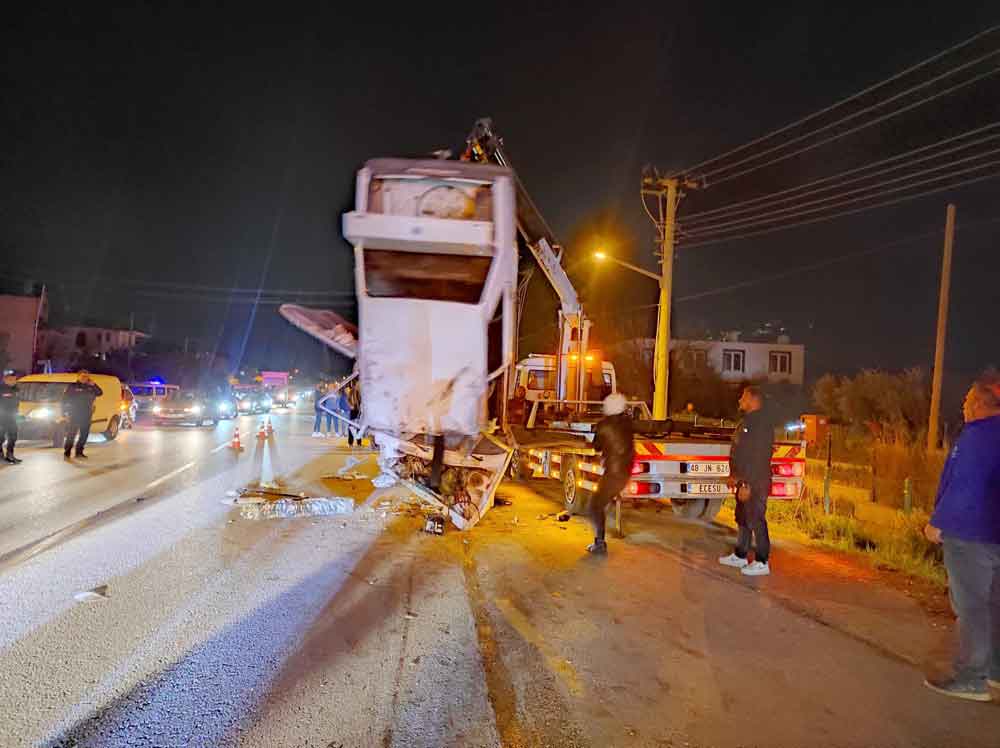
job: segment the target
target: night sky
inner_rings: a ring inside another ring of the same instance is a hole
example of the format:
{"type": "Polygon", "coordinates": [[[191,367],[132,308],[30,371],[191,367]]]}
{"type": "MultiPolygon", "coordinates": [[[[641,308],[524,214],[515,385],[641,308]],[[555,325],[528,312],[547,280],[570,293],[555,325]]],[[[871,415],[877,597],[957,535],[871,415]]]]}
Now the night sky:
{"type": "MultiPolygon", "coordinates": [[[[101,11],[80,3],[72,10],[38,10],[25,3],[5,17],[0,208],[0,272],[8,282],[31,278],[51,285],[57,320],[99,319],[123,324],[133,312],[138,327],[166,340],[196,339],[256,366],[323,363],[322,348],[279,318],[274,303],[260,304],[247,335],[252,295],[218,288],[263,289],[263,301],[315,302],[353,316],[352,256],[339,231],[339,215],[352,204],[354,171],[365,159],[459,148],[476,118],[491,115],[525,184],[567,248],[567,261],[588,305],[612,316],[647,318],[656,292],[649,281],[587,261],[598,244],[653,269],[653,230],[638,201],[642,165],[669,170],[701,161],[823,107],[1000,21],[988,3],[951,3],[931,13],[912,3],[547,3],[456,6],[458,12],[423,3],[398,12],[381,3],[369,16],[329,3],[310,11],[289,7],[168,10],[153,5],[101,11]]],[[[781,320],[807,349],[809,375],[868,367],[898,368],[931,364],[945,202],[959,204],[947,369],[959,376],[999,361],[1000,271],[997,256],[1000,178],[894,207],[741,241],[677,250],[674,331],[753,327],[766,320],[781,320]],[[738,290],[701,294],[919,236],[895,247],[738,290]]],[[[680,215],[844,170],[1000,119],[998,75],[976,86],[774,169],[688,197],[680,215]]],[[[542,348],[555,306],[535,288],[536,313],[524,322],[525,348],[542,348]]]]}

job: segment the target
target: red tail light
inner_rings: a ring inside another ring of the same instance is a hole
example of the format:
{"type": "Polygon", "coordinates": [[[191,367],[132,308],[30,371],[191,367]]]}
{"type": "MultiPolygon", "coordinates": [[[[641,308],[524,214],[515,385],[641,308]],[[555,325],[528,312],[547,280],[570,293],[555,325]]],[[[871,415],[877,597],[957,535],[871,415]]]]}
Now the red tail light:
{"type": "Polygon", "coordinates": [[[638,475],[650,472],[649,471],[649,463],[645,462],[633,462],[631,469],[631,475],[638,475]]]}
{"type": "Polygon", "coordinates": [[[801,461],[793,462],[772,463],[771,470],[773,476],[784,477],[801,477],[804,472],[804,467],[801,461]]]}
{"type": "Polygon", "coordinates": [[[775,496],[785,496],[792,495],[788,487],[782,482],[772,481],[770,491],[770,495],[775,496]]]}
{"type": "Polygon", "coordinates": [[[627,492],[631,495],[654,495],[659,494],[661,488],[659,483],[640,481],[632,481],[628,483],[627,492]]]}

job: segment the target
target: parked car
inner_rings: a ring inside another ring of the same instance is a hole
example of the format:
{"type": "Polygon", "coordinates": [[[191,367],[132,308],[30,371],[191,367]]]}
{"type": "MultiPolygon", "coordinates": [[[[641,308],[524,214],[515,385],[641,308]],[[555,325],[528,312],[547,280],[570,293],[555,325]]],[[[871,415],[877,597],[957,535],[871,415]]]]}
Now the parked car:
{"type": "MultiPolygon", "coordinates": [[[[19,428],[23,439],[49,439],[53,446],[61,446],[65,436],[66,421],[62,409],[62,399],[68,385],[77,380],[77,373],[29,374],[18,381],[20,399],[19,414],[22,418],[19,428]]],[[[94,400],[91,428],[91,433],[102,433],[107,441],[116,439],[122,424],[123,414],[124,388],[119,379],[111,375],[92,374],[91,378],[103,393],[94,400]]]]}
{"type": "Polygon", "coordinates": [[[128,429],[132,429],[138,417],[138,404],[134,395],[129,386],[122,384],[122,399],[120,409],[122,411],[121,424],[121,428],[128,429]]]}
{"type": "Polygon", "coordinates": [[[134,395],[137,403],[137,418],[150,415],[154,406],[166,400],[170,395],[179,391],[179,385],[167,384],[157,380],[130,383],[129,387],[134,395]]]}
{"type": "Polygon", "coordinates": [[[217,405],[211,398],[200,392],[179,390],[162,401],[153,406],[151,414],[154,423],[158,425],[173,424],[181,425],[186,424],[200,426],[207,422],[214,426],[218,423],[217,405]]]}

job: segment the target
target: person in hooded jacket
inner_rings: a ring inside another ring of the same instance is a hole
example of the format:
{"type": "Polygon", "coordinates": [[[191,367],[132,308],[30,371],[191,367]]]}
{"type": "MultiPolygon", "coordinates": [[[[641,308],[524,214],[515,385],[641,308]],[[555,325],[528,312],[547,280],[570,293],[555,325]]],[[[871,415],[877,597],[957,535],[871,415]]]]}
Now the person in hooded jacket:
{"type": "Polygon", "coordinates": [[[634,459],[634,435],[631,417],[626,411],[627,402],[623,394],[614,393],[604,398],[602,406],[604,417],[597,425],[593,443],[594,449],[601,454],[604,472],[590,501],[589,512],[595,531],[595,541],[586,549],[592,554],[607,554],[605,536],[607,504],[618,496],[628,483],[634,459]]]}

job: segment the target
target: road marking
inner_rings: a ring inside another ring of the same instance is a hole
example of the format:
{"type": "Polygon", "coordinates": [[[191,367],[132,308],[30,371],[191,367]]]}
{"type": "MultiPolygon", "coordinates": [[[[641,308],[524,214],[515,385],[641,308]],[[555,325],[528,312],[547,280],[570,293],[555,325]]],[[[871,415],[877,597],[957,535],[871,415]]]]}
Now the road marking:
{"type": "Polygon", "coordinates": [[[214,454],[230,446],[229,442],[224,442],[218,445],[210,451],[210,454],[214,454]]]}
{"type": "Polygon", "coordinates": [[[191,461],[151,482],[147,484],[144,490],[152,489],[196,465],[196,461],[191,461]]]}
{"type": "Polygon", "coordinates": [[[580,697],[583,693],[583,688],[575,669],[569,661],[558,654],[532,624],[528,620],[526,616],[507,599],[501,598],[494,602],[509,624],[519,633],[524,640],[535,647],[541,654],[551,670],[561,678],[573,696],[580,697]]]}

